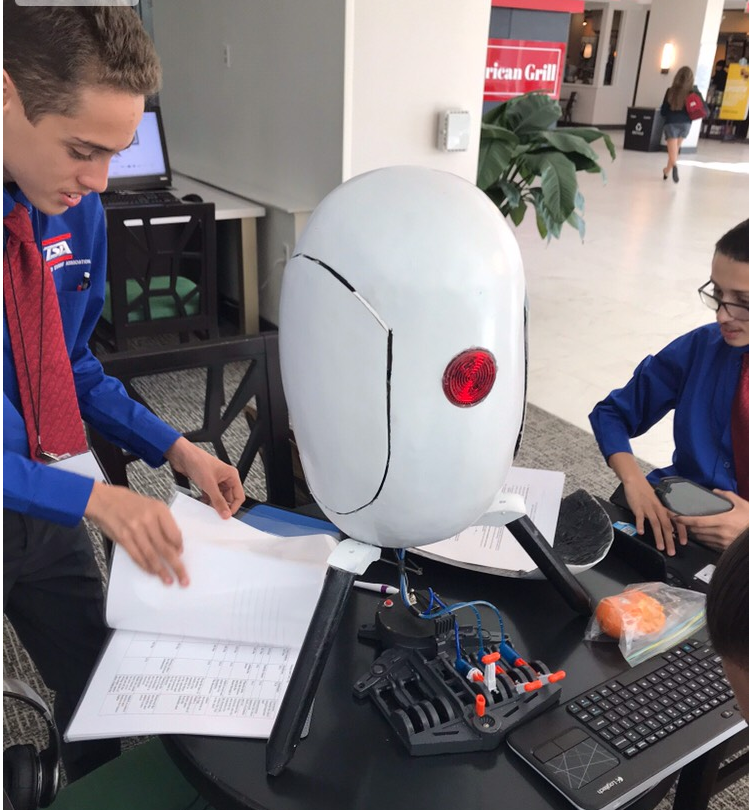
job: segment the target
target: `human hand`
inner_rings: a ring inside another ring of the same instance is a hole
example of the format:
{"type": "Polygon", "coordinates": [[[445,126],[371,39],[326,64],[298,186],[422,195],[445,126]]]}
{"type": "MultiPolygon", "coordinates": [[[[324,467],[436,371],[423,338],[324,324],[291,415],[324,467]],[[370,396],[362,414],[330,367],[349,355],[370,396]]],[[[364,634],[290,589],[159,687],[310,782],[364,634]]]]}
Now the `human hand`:
{"type": "Polygon", "coordinates": [[[203,450],[181,436],[164,455],[175,470],[183,474],[193,481],[201,490],[205,499],[224,520],[230,518],[239,508],[245,500],[245,494],[237,469],[203,450]]]}
{"type": "Polygon", "coordinates": [[[637,531],[640,535],[644,533],[644,521],[648,520],[655,538],[656,549],[664,551],[670,556],[674,556],[676,552],[674,532],[680,545],[685,545],[687,541],[687,531],[685,526],[674,522],[676,516],[661,504],[652,487],[644,475],[640,474],[624,482],[624,490],[629,506],[635,517],[637,531]]]}
{"type": "Polygon", "coordinates": [[[732,510],[714,515],[702,516],[675,516],[674,520],[677,526],[682,527],[691,532],[693,537],[716,551],[722,551],[730,545],[749,525],[749,502],[732,492],[715,489],[714,492],[730,500],[733,504],[732,510]]]}
{"type": "Polygon", "coordinates": [[[182,587],[190,584],[187,572],[180,556],[183,548],[181,533],[167,505],[160,501],[145,496],[121,486],[109,486],[100,482],[95,482],[84,514],[112,541],[121,545],[141,568],[160,577],[165,585],[173,584],[173,573],[182,587]]]}

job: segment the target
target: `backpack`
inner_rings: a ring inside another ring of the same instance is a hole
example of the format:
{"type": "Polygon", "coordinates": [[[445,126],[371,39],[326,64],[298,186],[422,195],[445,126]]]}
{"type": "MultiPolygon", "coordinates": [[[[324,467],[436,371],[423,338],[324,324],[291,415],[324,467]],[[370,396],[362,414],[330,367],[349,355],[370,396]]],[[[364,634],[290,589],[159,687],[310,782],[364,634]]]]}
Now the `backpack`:
{"type": "Polygon", "coordinates": [[[685,102],[685,109],[688,115],[691,120],[702,119],[706,117],[708,113],[707,109],[701,96],[698,92],[692,91],[687,96],[685,102]]]}

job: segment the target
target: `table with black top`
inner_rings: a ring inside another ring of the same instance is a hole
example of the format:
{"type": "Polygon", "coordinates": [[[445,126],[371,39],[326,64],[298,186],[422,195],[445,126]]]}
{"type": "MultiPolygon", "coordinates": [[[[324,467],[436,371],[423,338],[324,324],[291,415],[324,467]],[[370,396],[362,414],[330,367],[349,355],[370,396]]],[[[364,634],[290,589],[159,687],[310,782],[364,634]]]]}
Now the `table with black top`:
{"type": "MultiPolygon", "coordinates": [[[[266,740],[187,736],[166,737],[165,744],[181,770],[217,810],[249,808],[256,810],[452,810],[463,807],[475,810],[495,810],[508,805],[525,810],[540,808],[571,809],[570,804],[503,744],[493,751],[411,757],[382,715],[370,701],[359,702],[353,695],[353,684],[367,673],[378,651],[357,639],[358,627],[372,622],[381,596],[357,590],[352,593],[317,693],[309,735],[300,743],[286,770],[276,777],[267,777],[265,763],[266,740]]],[[[423,569],[423,576],[410,575],[411,588],[433,587],[446,602],[482,599],[495,603],[503,615],[506,629],[516,650],[528,660],[542,659],[552,670],[565,669],[561,701],[565,701],[628,668],[616,643],[587,643],[582,640],[589,619],[575,614],[547,581],[506,578],[473,572],[420,558],[413,558],[423,569]]],[[[596,600],[621,591],[625,585],[640,580],[638,572],[612,553],[601,564],[579,576],[596,600]]],[[[381,560],[369,568],[365,579],[396,584],[397,568],[381,560]]],[[[654,807],[666,792],[672,779],[667,779],[631,806],[643,810],[654,807]]]]}

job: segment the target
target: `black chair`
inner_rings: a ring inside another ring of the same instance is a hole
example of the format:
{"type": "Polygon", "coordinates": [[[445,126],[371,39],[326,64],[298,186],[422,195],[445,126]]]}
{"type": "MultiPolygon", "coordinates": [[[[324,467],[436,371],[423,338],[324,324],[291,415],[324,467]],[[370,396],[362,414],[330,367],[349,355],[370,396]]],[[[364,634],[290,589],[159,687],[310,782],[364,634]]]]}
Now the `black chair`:
{"type": "MultiPolygon", "coordinates": [[[[202,410],[198,400],[193,407],[185,404],[192,395],[203,402],[200,427],[184,431],[184,435],[192,442],[210,443],[219,458],[236,466],[244,483],[255,458],[260,455],[264,468],[267,501],[280,506],[295,507],[295,491],[292,466],[288,412],[282,390],[278,351],[278,336],[275,331],[256,335],[196,342],[166,349],[128,351],[103,356],[102,363],[106,373],[121,380],[130,395],[164,418],[165,405],[173,411],[175,402],[180,403],[182,413],[202,410]],[[247,432],[238,458],[231,459],[225,441],[228,429],[235,428],[242,423],[247,432]],[[225,381],[229,376],[227,366],[235,363],[245,364],[232,370],[232,376],[241,378],[229,396],[225,389],[225,381]],[[252,421],[246,418],[245,408],[255,397],[255,415],[252,421]],[[180,373],[198,370],[199,374],[180,379],[180,373]],[[205,370],[205,385],[199,381],[200,370],[205,370]],[[178,375],[160,379],[165,374],[178,375]]],[[[90,444],[111,484],[129,486],[127,467],[135,458],[109,442],[95,430],[89,429],[90,444]]],[[[183,488],[190,487],[187,479],[173,471],[176,483],[183,488]]]]}
{"type": "Polygon", "coordinates": [[[576,101],[577,95],[577,91],[572,91],[567,99],[563,99],[560,101],[565,101],[565,105],[564,105],[561,118],[559,119],[559,123],[564,124],[572,124],[572,111],[576,101]]]}
{"type": "Polygon", "coordinates": [[[129,338],[150,337],[176,332],[184,343],[195,332],[210,338],[218,337],[218,315],[216,269],[216,230],[213,204],[175,204],[106,208],[108,251],[108,283],[103,313],[94,332],[93,345],[117,352],[127,349],[129,338]]]}

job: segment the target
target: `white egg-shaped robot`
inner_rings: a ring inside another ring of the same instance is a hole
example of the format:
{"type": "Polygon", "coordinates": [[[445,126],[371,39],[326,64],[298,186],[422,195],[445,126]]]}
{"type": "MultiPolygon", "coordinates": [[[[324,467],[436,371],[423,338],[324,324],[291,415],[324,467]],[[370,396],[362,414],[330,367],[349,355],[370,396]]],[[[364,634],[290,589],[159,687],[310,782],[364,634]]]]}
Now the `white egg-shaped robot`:
{"type": "Polygon", "coordinates": [[[410,547],[444,539],[468,527],[485,513],[504,483],[522,427],[525,402],[525,285],[520,250],[504,218],[482,191],[456,175],[420,167],[405,166],[380,169],[353,178],[330,193],[314,211],[285,269],[280,304],[280,355],[284,388],[304,470],[312,494],[329,519],[351,538],[382,547],[410,547]]]}

